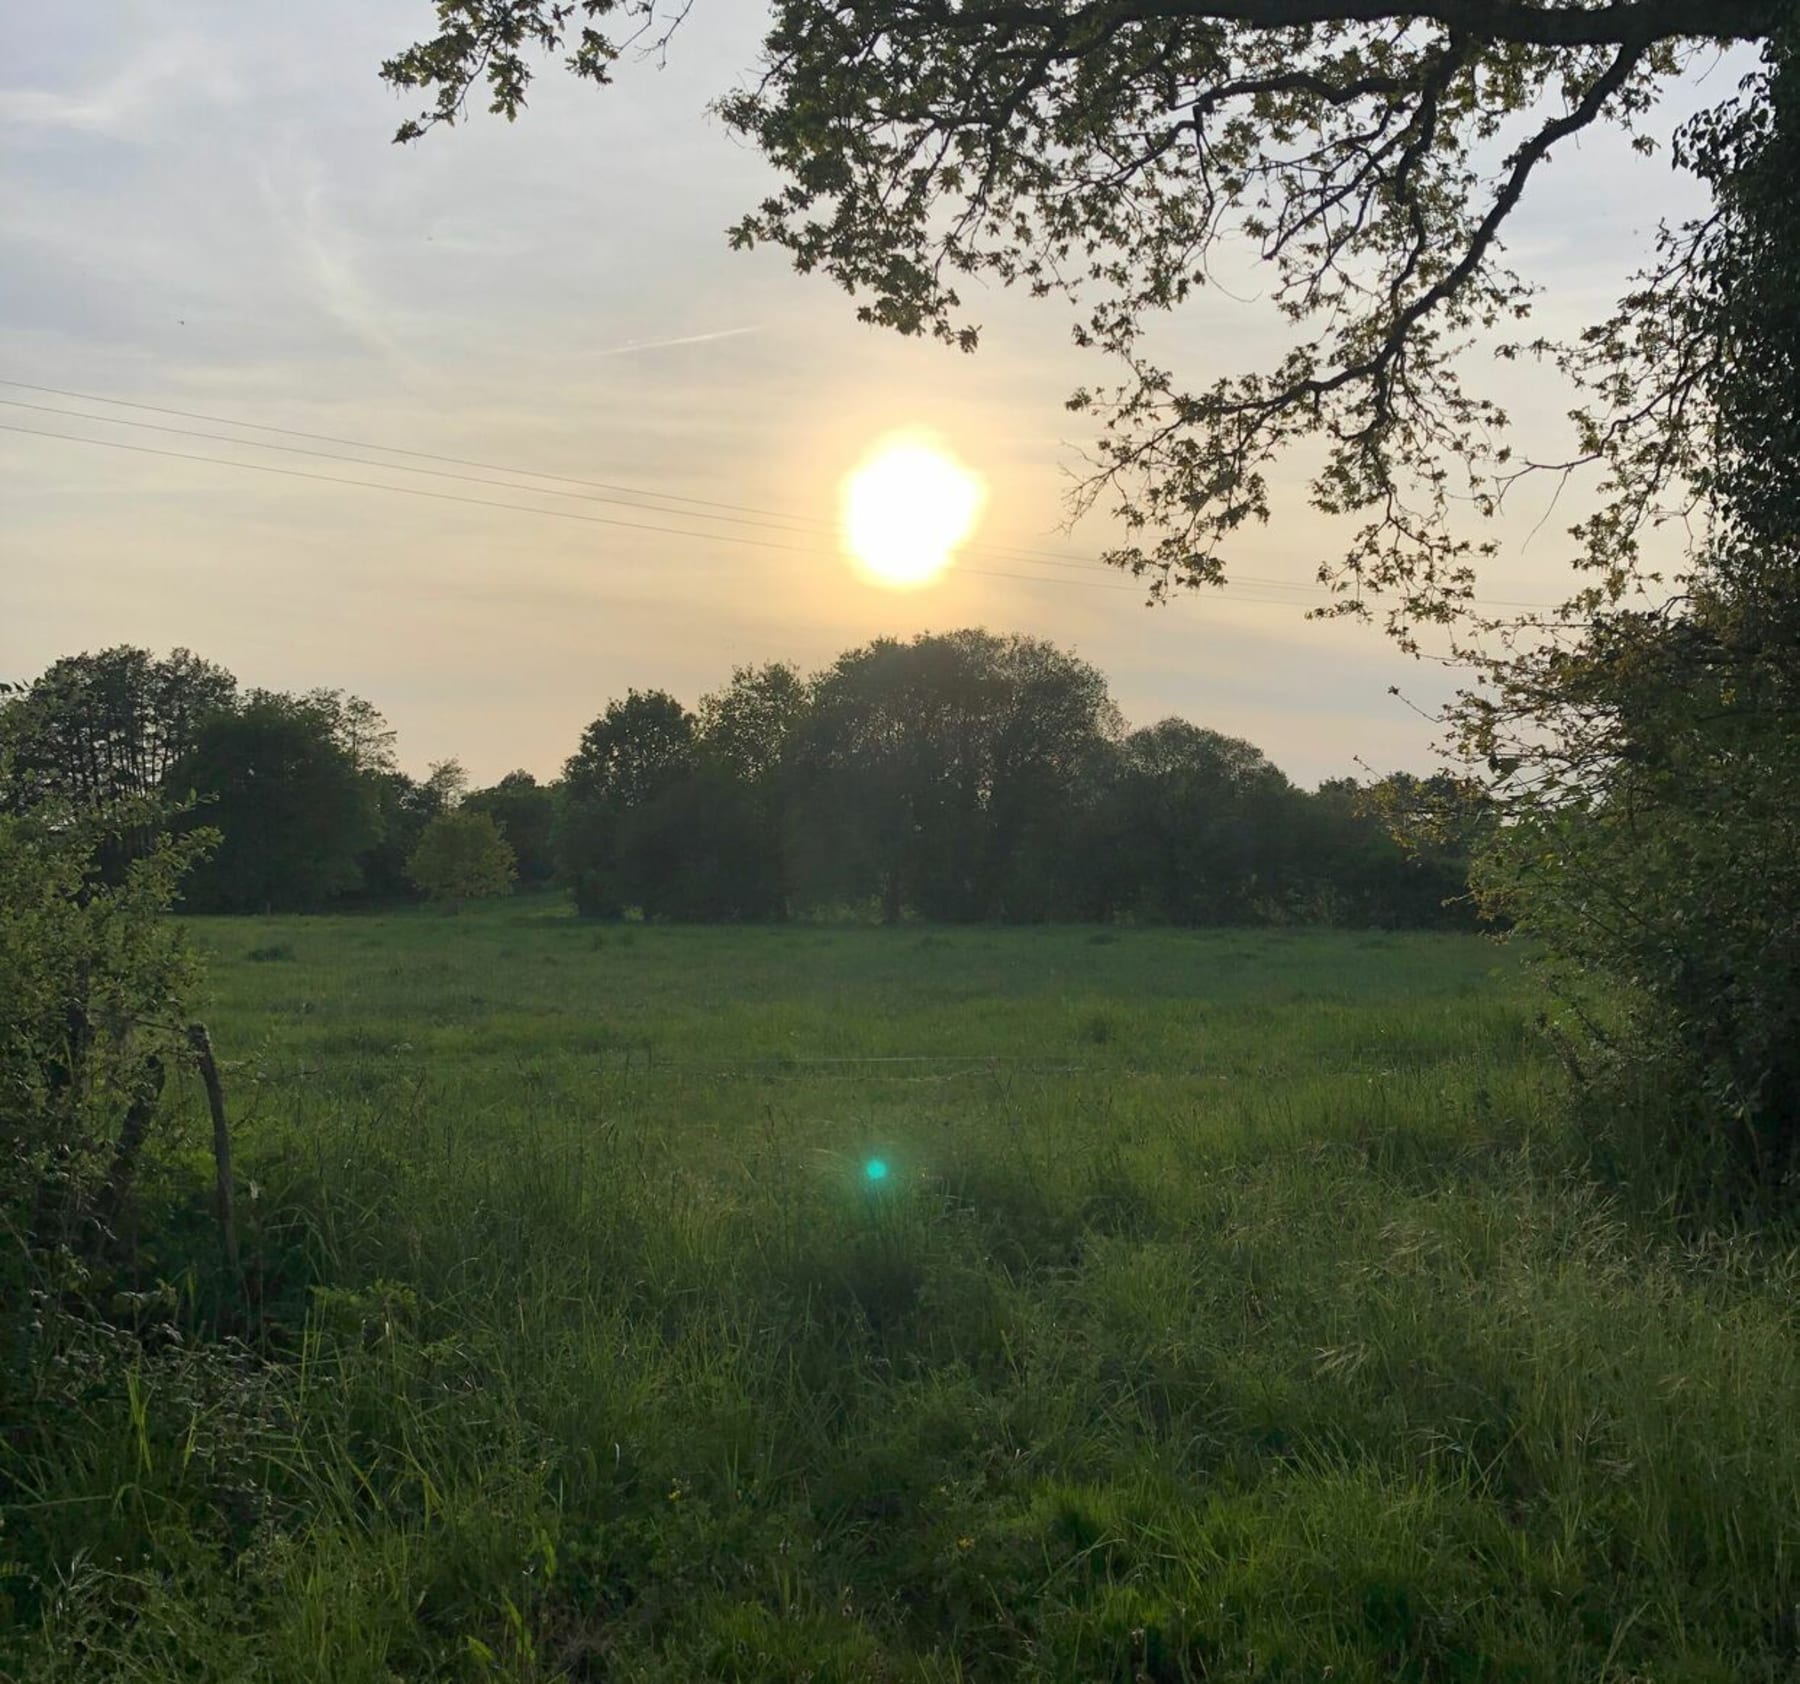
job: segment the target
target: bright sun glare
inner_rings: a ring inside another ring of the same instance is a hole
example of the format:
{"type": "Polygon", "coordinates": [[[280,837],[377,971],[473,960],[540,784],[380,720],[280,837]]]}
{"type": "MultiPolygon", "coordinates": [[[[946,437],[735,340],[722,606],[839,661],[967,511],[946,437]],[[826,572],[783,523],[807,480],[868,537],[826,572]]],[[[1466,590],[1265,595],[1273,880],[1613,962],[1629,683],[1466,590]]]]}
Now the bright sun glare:
{"type": "Polygon", "coordinates": [[[879,441],[843,484],[842,527],[845,546],[867,578],[891,588],[910,589],[932,583],[949,566],[956,548],[971,534],[985,496],[983,481],[925,434],[897,434],[879,441]]]}

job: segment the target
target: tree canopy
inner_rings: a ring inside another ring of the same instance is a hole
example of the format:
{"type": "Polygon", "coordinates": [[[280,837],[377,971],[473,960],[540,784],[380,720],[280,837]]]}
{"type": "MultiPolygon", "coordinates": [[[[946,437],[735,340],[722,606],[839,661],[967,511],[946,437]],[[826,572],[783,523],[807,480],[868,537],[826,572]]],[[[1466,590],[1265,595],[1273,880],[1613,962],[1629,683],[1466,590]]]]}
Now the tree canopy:
{"type": "MultiPolygon", "coordinates": [[[[1396,631],[1456,613],[1485,545],[1452,517],[1467,506],[1490,512],[1514,471],[1501,405],[1464,382],[1467,348],[1516,330],[1534,290],[1505,260],[1502,230],[1554,153],[1597,124],[1614,125],[1649,148],[1644,120],[1696,53],[1724,42],[1766,41],[1792,9],[1787,0],[1616,0],[1598,5],[1501,0],[1003,0],[774,0],[761,70],[717,105],[726,125],[761,148],[782,185],[735,226],[735,244],[771,243],[850,290],[864,320],[974,348],[980,333],[963,293],[998,281],[1072,299],[1078,341],[1115,357],[1121,378],[1073,394],[1103,430],[1081,503],[1105,499],[1132,536],[1112,557],[1159,589],[1221,579],[1226,541],[1246,522],[1270,516],[1269,465],[1308,437],[1324,441],[1311,500],[1361,522],[1346,552],[1322,570],[1353,612],[1384,588],[1396,631]],[[1267,368],[1186,375],[1160,365],[1150,341],[1156,320],[1211,283],[1211,257],[1226,244],[1255,251],[1271,272],[1266,290],[1292,326],[1290,347],[1267,368]]],[[[437,0],[437,29],[382,67],[390,84],[433,96],[400,138],[458,119],[477,89],[508,119],[523,109],[538,57],[560,55],[575,74],[604,84],[627,47],[664,44],[682,18],[639,0],[437,0]]],[[[1694,356],[1673,359],[1647,388],[1620,391],[1612,379],[1629,349],[1617,334],[1569,351],[1566,370],[1588,387],[1584,454],[1612,470],[1614,502],[1583,534],[1590,559],[1608,568],[1626,559],[1660,482],[1686,465],[1697,416],[1694,356]],[[1646,424],[1663,448],[1639,448],[1646,424]]]]}
{"type": "Polygon", "coordinates": [[[508,893],[516,877],[515,856],[492,813],[461,807],[438,814],[426,825],[408,861],[408,872],[415,884],[430,899],[458,909],[465,900],[493,898],[508,893]]]}
{"type": "Polygon", "coordinates": [[[197,736],[191,752],[169,769],[168,790],[203,797],[191,816],[193,822],[216,830],[222,839],[215,854],[194,872],[186,896],[197,910],[309,909],[361,884],[360,855],[380,837],[378,810],[369,782],[334,735],[332,711],[313,700],[255,690],[237,710],[216,712],[197,736]]]}
{"type": "MultiPolygon", "coordinates": [[[[1468,927],[1467,839],[1452,833],[1431,857],[1410,858],[1382,828],[1377,811],[1416,779],[1298,789],[1251,744],[1176,718],[1129,732],[1095,667],[1045,640],[968,628],[858,646],[810,676],[782,662],[738,669],[691,712],[665,690],[630,691],[591,721],[555,784],[519,770],[467,795],[463,767],[446,759],[415,779],[396,765],[393,733],[371,703],[335,690],[239,692],[232,676],[198,662],[222,697],[183,754],[133,803],[15,775],[0,753],[0,806],[50,826],[91,822],[113,880],[162,843],[162,823],[213,842],[189,867],[184,896],[194,911],[237,913],[428,899],[452,901],[558,884],[587,916],[719,921],[797,917],[1025,921],[1059,918],[1199,924],[1289,922],[1468,927]]],[[[67,662],[0,703],[0,737],[81,743],[103,737],[118,710],[111,685],[67,682],[67,662]]],[[[122,672],[161,665],[146,651],[116,650],[106,660],[122,672]]],[[[1439,807],[1454,806],[1455,780],[1441,779],[1439,807]]]]}
{"type": "Polygon", "coordinates": [[[181,648],[160,659],[144,649],[120,646],[59,659],[0,711],[0,746],[11,762],[5,792],[7,805],[16,812],[54,800],[84,810],[158,795],[171,768],[192,750],[207,721],[236,704],[237,681],[229,672],[181,648]]]}
{"type": "Polygon", "coordinates": [[[555,801],[551,788],[542,784],[528,771],[514,769],[491,787],[470,792],[461,803],[462,810],[490,814],[504,840],[514,853],[519,881],[528,885],[542,885],[553,876],[552,836],[555,801]]]}

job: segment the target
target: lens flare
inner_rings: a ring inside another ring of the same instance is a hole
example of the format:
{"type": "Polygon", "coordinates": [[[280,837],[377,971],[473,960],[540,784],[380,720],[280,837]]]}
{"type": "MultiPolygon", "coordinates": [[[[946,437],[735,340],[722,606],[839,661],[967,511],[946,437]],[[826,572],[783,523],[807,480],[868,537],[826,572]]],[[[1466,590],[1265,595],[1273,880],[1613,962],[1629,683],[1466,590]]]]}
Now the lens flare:
{"type": "Polygon", "coordinates": [[[881,440],[844,482],[841,511],[843,544],[866,578],[892,589],[914,589],[933,582],[950,565],[957,547],[971,534],[986,496],[982,481],[928,434],[903,432],[881,440]]]}
{"type": "Polygon", "coordinates": [[[885,1161],[879,1158],[871,1158],[864,1166],[865,1179],[871,1183],[877,1183],[886,1179],[889,1174],[889,1166],[885,1161]]]}

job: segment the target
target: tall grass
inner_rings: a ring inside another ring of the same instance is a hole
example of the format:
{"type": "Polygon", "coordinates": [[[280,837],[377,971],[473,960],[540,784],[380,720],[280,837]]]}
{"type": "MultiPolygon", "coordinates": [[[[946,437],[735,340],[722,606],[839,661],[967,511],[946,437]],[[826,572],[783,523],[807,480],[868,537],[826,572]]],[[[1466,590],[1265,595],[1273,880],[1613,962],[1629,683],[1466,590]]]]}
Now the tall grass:
{"type": "Polygon", "coordinates": [[[178,1173],[157,1216],[185,1337],[146,1345],[122,1382],[90,1351],[96,1382],[76,1411],[6,1446],[5,1561],[15,1623],[0,1668],[42,1679],[1174,1680],[1199,1679],[1788,1680],[1800,1665],[1800,1377],[1793,1249],[1770,1235],[1693,1244],[1622,1211],[1563,1148],[1527,983],[1500,950],[1456,937],[1073,931],[590,930],[527,902],[474,916],[205,923],[240,1143],[255,1312],[241,1346],[214,1337],[220,1307],[178,1173]]]}

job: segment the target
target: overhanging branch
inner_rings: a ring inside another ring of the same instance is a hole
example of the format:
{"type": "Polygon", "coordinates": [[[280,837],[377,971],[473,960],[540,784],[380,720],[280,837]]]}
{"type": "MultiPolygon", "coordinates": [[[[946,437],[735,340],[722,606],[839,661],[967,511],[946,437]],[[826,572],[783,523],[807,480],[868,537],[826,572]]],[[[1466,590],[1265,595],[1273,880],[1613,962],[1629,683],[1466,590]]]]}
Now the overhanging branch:
{"type": "Polygon", "coordinates": [[[1188,20],[1264,29],[1282,29],[1334,24],[1432,23],[1476,41],[1561,48],[1645,45],[1677,39],[1728,41],[1768,38],[1792,0],[1619,0],[1598,7],[1531,5],[1509,0],[1157,0],[1151,4],[1120,5],[1103,0],[1072,13],[1057,7],[1007,4],[959,6],[954,11],[942,0],[930,0],[916,8],[919,15],[968,28],[1065,26],[1104,19],[1148,23],[1188,20]]]}

